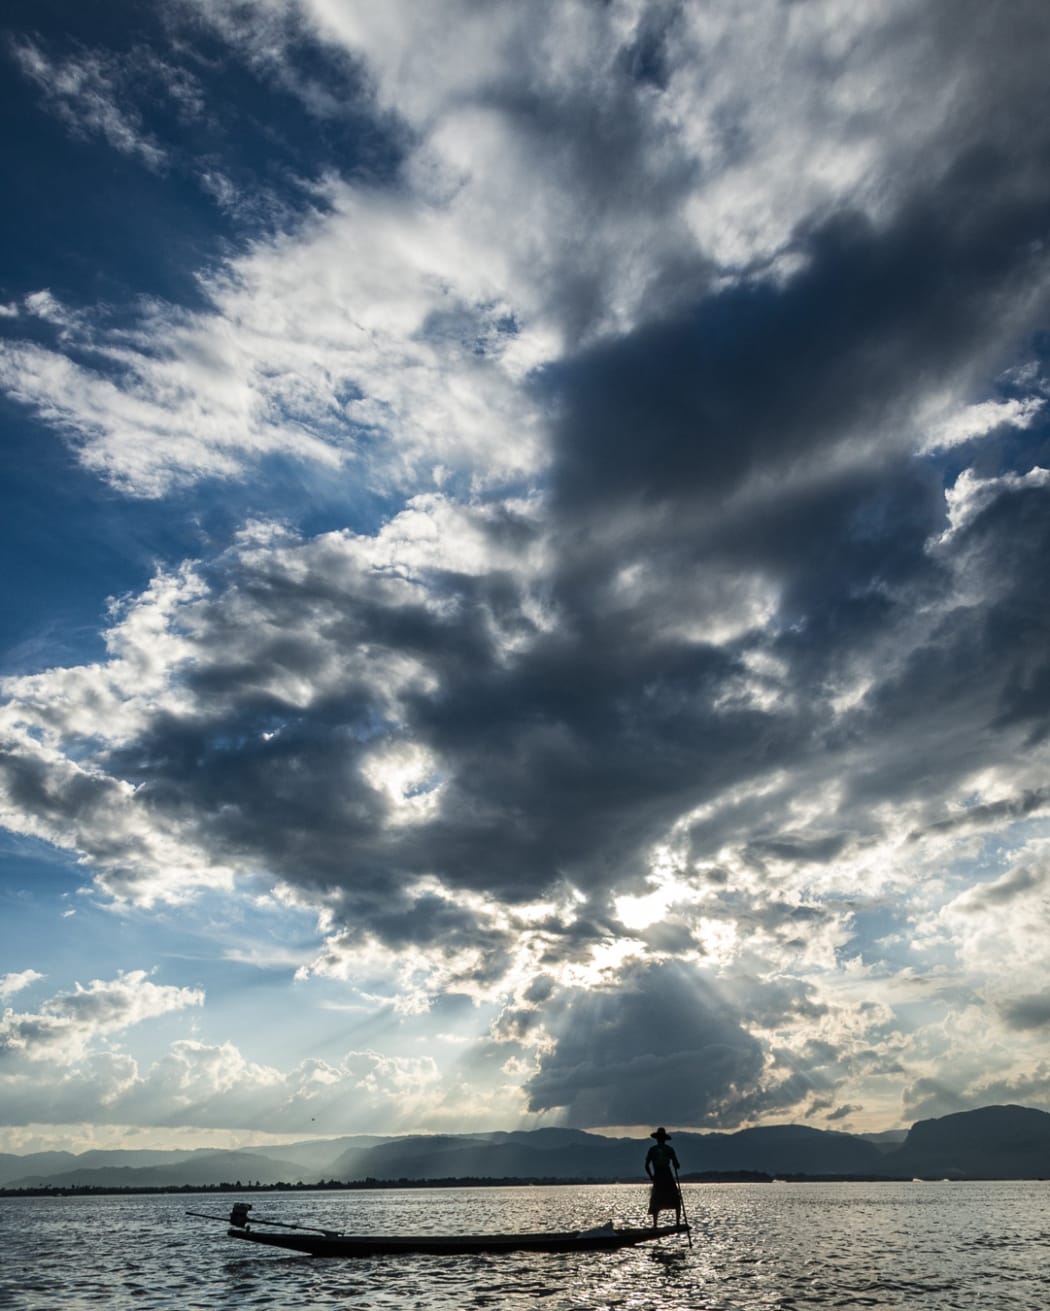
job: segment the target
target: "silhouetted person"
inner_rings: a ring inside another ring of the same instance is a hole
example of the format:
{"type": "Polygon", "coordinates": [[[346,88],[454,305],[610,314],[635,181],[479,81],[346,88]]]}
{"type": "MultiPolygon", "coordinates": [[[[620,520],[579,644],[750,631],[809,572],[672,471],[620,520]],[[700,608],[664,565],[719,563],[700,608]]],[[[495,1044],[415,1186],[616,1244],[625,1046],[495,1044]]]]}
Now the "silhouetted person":
{"type": "Polygon", "coordinates": [[[681,1198],[675,1172],[680,1167],[674,1149],[669,1146],[670,1137],[662,1126],[649,1136],[657,1141],[648,1151],[645,1161],[645,1170],[652,1182],[648,1211],[652,1217],[654,1229],[658,1224],[659,1212],[664,1209],[674,1209],[676,1226],[680,1224],[681,1198]]]}

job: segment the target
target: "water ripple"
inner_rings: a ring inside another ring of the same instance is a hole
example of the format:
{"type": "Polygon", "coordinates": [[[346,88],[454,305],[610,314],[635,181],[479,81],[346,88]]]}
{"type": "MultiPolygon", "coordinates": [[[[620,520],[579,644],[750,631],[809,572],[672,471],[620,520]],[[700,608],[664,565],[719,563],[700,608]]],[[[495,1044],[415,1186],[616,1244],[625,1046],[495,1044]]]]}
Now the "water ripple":
{"type": "MultiPolygon", "coordinates": [[[[186,1207],[220,1211],[230,1204],[213,1198],[159,1197],[0,1199],[0,1307],[28,1311],[87,1311],[166,1311],[334,1308],[379,1311],[549,1308],[558,1311],[794,1311],[836,1307],[921,1307],[926,1311],[1029,1311],[1050,1305],[1050,1185],[1043,1183],[954,1183],[944,1186],[897,1184],[687,1185],[687,1207],[694,1220],[694,1247],[677,1240],[617,1252],[456,1256],[419,1255],[363,1260],[313,1259],[273,1250],[232,1251],[221,1226],[184,1217],[186,1207]]],[[[382,1191],[255,1199],[257,1211],[366,1232],[492,1232],[587,1227],[610,1218],[627,1225],[644,1219],[646,1192],[642,1186],[597,1186],[582,1188],[382,1191]]]]}

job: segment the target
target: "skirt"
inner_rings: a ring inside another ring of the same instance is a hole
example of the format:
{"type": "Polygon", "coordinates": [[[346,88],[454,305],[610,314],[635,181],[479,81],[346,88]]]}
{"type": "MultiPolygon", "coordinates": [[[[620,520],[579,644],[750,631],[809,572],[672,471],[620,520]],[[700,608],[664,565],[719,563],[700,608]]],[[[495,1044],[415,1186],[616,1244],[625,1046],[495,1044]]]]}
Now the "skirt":
{"type": "Polygon", "coordinates": [[[653,1186],[651,1190],[648,1211],[649,1215],[656,1215],[658,1211],[666,1209],[677,1209],[680,1205],[679,1191],[674,1177],[669,1169],[659,1169],[654,1172],[653,1186]]]}

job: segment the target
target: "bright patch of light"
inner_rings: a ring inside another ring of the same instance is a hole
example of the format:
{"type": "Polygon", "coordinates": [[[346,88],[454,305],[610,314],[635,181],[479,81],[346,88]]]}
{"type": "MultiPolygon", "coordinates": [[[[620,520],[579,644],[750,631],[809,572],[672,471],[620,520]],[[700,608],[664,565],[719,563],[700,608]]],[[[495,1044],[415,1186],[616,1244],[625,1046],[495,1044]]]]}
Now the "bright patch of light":
{"type": "Polygon", "coordinates": [[[614,904],[618,917],[625,927],[632,930],[641,930],[647,928],[661,919],[666,915],[674,898],[674,892],[668,885],[643,896],[624,895],[616,898],[614,904]]]}
{"type": "Polygon", "coordinates": [[[645,953],[645,945],[635,939],[628,938],[606,939],[592,947],[589,960],[585,963],[568,965],[561,971],[560,982],[569,987],[592,988],[614,980],[629,960],[641,958],[645,953]]]}
{"type": "Polygon", "coordinates": [[[735,923],[726,921],[701,918],[693,927],[693,934],[700,945],[707,961],[713,965],[721,967],[730,963],[737,953],[738,931],[735,923]]]}
{"type": "Polygon", "coordinates": [[[964,407],[938,419],[931,424],[929,435],[921,448],[921,454],[953,447],[986,435],[1005,424],[1021,430],[1029,428],[1046,404],[1041,397],[1030,397],[1023,400],[989,401],[964,407]]]}
{"type": "Polygon", "coordinates": [[[870,678],[862,678],[849,686],[842,688],[831,696],[830,704],[835,714],[840,715],[854,709],[861,704],[869,691],[874,685],[874,680],[870,678]]]}
{"type": "Polygon", "coordinates": [[[436,757],[420,744],[403,743],[383,747],[371,753],[361,771],[372,787],[384,794],[390,805],[392,822],[403,825],[421,823],[433,817],[438,811],[443,782],[437,771],[436,757]]]}

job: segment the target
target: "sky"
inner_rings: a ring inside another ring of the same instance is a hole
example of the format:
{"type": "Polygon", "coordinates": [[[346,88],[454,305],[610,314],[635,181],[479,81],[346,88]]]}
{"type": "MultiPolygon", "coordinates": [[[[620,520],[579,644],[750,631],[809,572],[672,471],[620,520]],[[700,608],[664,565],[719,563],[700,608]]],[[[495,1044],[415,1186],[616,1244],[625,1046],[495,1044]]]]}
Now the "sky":
{"type": "Polygon", "coordinates": [[[1046,582],[1050,558],[1050,11],[1042,0],[678,0],[106,0],[7,0],[0,30],[3,202],[0,228],[0,1149],[233,1145],[352,1133],[461,1132],[560,1125],[618,1133],[785,1123],[866,1133],[995,1102],[1050,1108],[1050,631],[1046,582]]]}

